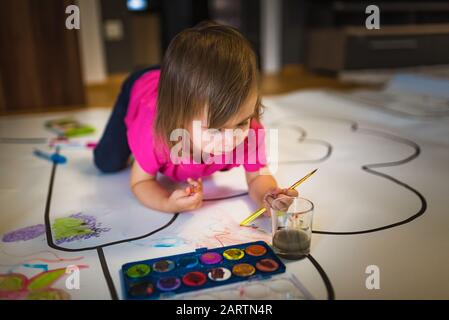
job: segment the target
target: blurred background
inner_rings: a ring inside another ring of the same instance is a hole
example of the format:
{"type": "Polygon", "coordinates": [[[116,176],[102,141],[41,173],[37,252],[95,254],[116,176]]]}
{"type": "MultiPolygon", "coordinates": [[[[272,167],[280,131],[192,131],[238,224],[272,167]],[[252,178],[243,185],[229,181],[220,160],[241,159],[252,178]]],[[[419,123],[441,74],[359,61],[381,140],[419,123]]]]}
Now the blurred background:
{"type": "Polygon", "coordinates": [[[313,88],[327,88],[344,91],[360,88],[381,88],[396,74],[404,71],[430,75],[443,79],[449,79],[449,2],[433,0],[425,1],[405,1],[389,0],[370,2],[345,0],[335,1],[278,0],[61,0],[3,0],[0,4],[0,114],[9,114],[66,110],[93,107],[112,107],[125,76],[132,71],[151,65],[159,64],[170,41],[178,32],[207,19],[235,26],[250,40],[259,58],[262,93],[268,95],[313,88]],[[79,31],[65,29],[66,7],[72,4],[79,6],[81,22],[79,31]],[[365,8],[370,4],[376,4],[380,9],[380,30],[368,30],[365,26],[366,15],[365,8]]]}

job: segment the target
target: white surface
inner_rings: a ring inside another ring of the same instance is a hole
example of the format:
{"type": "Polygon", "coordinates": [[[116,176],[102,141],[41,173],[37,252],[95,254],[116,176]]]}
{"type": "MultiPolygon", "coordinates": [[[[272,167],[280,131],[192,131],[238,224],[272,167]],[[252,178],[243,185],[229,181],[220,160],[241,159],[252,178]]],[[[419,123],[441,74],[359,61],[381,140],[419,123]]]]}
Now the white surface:
{"type": "MultiPolygon", "coordinates": [[[[313,234],[311,253],[327,273],[334,287],[337,299],[356,299],[449,298],[449,235],[448,231],[449,219],[447,191],[449,186],[449,122],[448,118],[425,119],[403,118],[319,91],[306,91],[283,96],[264,98],[267,108],[263,117],[266,128],[279,128],[281,163],[275,175],[281,185],[289,185],[317,166],[320,170],[300,188],[301,195],[315,202],[314,230],[339,232],[356,231],[379,227],[403,220],[417,213],[422,203],[414,193],[388,180],[361,170],[362,165],[402,160],[415,152],[411,146],[387,137],[367,134],[362,128],[369,128],[413,141],[419,145],[421,153],[416,159],[401,165],[374,169],[391,176],[415,188],[426,198],[428,207],[423,215],[404,225],[372,233],[353,235],[335,235],[313,234]],[[380,267],[380,290],[365,289],[366,267],[373,264],[380,267]],[[361,130],[353,132],[350,121],[358,121],[361,130]],[[327,143],[333,147],[329,158],[324,159],[328,151],[327,143]]],[[[95,215],[102,225],[112,229],[97,238],[61,244],[67,248],[80,248],[104,244],[145,234],[167,223],[173,216],[146,209],[136,202],[128,188],[128,171],[110,175],[99,174],[93,166],[90,150],[63,150],[69,162],[57,168],[50,211],[50,220],[80,211],[95,215]]],[[[117,290],[121,296],[119,273],[121,265],[128,262],[191,251],[198,246],[219,246],[221,241],[224,245],[265,237],[259,231],[248,229],[240,232],[237,223],[256,208],[246,195],[230,199],[206,202],[203,208],[191,213],[182,213],[169,227],[147,238],[103,248],[117,290]]],[[[1,179],[0,197],[1,201],[0,232],[4,234],[16,229],[43,222],[51,164],[30,154],[36,145],[2,143],[0,147],[1,179]]],[[[81,271],[81,290],[70,293],[73,298],[106,299],[110,297],[95,250],[70,253],[49,249],[42,235],[34,240],[11,243],[0,242],[0,264],[14,264],[21,260],[10,255],[25,255],[47,250],[64,257],[84,257],[79,262],[90,267],[81,271]]],[[[61,115],[50,116],[8,117],[0,119],[0,137],[51,137],[42,127],[45,120],[61,115]]],[[[221,172],[206,180],[206,198],[233,195],[246,191],[242,169],[221,172]]],[[[287,270],[295,275],[315,298],[326,299],[326,290],[318,272],[308,260],[287,263],[287,270]]],[[[77,118],[98,128],[98,136],[109,114],[107,110],[95,109],[74,114],[77,118]]],[[[61,262],[49,264],[50,270],[70,263],[61,262]]],[[[39,272],[21,267],[16,272],[39,272]]],[[[11,267],[0,267],[1,274],[9,271],[11,267]]],[[[53,287],[65,288],[62,280],[53,287]]]]}

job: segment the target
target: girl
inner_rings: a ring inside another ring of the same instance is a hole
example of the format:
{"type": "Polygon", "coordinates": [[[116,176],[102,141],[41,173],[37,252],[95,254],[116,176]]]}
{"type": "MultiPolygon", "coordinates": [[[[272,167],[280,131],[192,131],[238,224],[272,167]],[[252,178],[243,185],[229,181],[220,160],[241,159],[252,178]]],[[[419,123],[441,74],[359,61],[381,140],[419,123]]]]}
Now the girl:
{"type": "Polygon", "coordinates": [[[248,41],[234,28],[212,23],[202,23],[178,34],[171,42],[165,54],[161,68],[152,68],[135,73],[125,81],[102,138],[94,151],[94,162],[102,172],[115,172],[125,167],[131,152],[135,160],[132,165],[130,186],[134,194],[143,205],[156,210],[175,213],[197,209],[202,205],[203,195],[201,179],[217,171],[225,171],[243,164],[250,197],[259,205],[270,206],[273,199],[279,197],[298,196],[295,190],[279,189],[274,178],[266,170],[262,126],[259,119],[261,108],[258,86],[256,57],[248,41]],[[158,171],[174,181],[187,181],[191,187],[176,190],[170,193],[156,180],[158,171]]]}

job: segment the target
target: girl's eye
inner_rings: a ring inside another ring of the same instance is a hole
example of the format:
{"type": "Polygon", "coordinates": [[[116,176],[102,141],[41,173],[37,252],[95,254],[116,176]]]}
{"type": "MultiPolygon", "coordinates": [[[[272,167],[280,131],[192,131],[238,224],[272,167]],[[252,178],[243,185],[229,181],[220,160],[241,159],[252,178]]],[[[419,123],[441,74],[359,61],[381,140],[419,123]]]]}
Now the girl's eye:
{"type": "Polygon", "coordinates": [[[239,124],[238,127],[243,127],[248,125],[249,121],[248,120],[244,122],[239,124]]]}
{"type": "Polygon", "coordinates": [[[220,135],[224,129],[212,129],[211,131],[210,129],[210,134],[215,135],[220,135]]]}

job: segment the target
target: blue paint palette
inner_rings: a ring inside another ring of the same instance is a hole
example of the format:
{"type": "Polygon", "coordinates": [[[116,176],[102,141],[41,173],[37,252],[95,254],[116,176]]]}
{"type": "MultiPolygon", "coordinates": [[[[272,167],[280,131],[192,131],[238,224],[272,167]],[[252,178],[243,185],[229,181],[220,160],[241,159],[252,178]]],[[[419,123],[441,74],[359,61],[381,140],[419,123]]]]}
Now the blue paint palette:
{"type": "Polygon", "coordinates": [[[193,252],[128,263],[122,266],[121,275],[125,299],[156,299],[170,297],[176,294],[186,293],[198,290],[211,288],[257,278],[268,278],[273,275],[285,272],[285,266],[272,250],[268,244],[262,241],[257,241],[231,246],[211,249],[203,248],[198,249],[193,252]]]}

